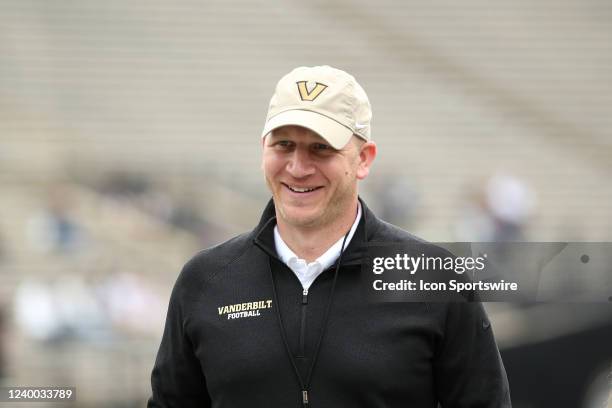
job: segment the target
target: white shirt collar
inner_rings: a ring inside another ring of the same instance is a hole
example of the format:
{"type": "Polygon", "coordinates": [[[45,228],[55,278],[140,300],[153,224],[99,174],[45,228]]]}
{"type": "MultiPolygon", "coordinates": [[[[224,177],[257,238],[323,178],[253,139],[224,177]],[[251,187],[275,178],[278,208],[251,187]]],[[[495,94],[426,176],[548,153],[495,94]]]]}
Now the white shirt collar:
{"type": "MultiPolygon", "coordinates": [[[[344,235],[323,254],[310,264],[304,260],[299,258],[287,245],[282,238],[278,230],[277,224],[274,228],[275,249],[279,257],[296,275],[302,283],[304,290],[307,290],[314,280],[320,273],[333,265],[335,261],[339,258],[344,237],[344,235]]],[[[360,203],[358,201],[358,211],[354,222],[347,237],[344,249],[348,246],[356,230],[360,220],[362,211],[360,203]]]]}

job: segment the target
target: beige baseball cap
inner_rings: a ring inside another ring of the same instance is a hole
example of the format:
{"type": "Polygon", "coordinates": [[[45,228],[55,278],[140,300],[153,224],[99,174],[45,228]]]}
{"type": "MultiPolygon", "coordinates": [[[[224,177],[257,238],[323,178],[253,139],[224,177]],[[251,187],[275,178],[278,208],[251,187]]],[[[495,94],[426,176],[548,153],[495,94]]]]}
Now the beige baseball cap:
{"type": "Polygon", "coordinates": [[[334,148],[339,149],[345,146],[354,134],[367,141],[370,140],[371,107],[367,96],[364,90],[357,82],[353,76],[344,71],[328,66],[316,66],[312,67],[299,67],[282,77],[277,84],[270,102],[265,124],[262,134],[262,138],[277,128],[287,125],[297,125],[310,129],[328,141],[334,148]]]}

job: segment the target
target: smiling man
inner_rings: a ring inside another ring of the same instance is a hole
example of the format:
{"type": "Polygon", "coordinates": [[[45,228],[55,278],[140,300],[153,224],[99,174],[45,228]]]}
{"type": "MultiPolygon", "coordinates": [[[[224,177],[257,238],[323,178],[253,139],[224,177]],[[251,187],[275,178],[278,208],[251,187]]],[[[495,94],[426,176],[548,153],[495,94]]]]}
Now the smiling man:
{"type": "Polygon", "coordinates": [[[262,136],[262,169],[272,197],[254,230],[196,254],[184,267],[172,291],[164,333],[152,375],[152,392],[148,407],[284,408],[293,407],[337,408],[462,407],[510,407],[509,387],[490,324],[480,303],[369,303],[364,299],[360,270],[368,244],[423,242],[405,231],[379,220],[358,197],[358,182],[366,178],[376,156],[376,146],[370,135],[371,108],[366,93],[350,74],[328,66],[297,68],[279,80],[270,104],[262,136]]]}
{"type": "Polygon", "coordinates": [[[263,167],[267,184],[273,195],[277,217],[277,233],[283,238],[290,248],[296,248],[303,259],[313,261],[332,245],[335,240],[344,235],[355,221],[358,211],[357,181],[365,178],[376,153],[375,143],[360,141],[355,137],[338,149],[333,148],[327,141],[309,129],[293,125],[286,125],[272,131],[264,140],[263,167]]]}

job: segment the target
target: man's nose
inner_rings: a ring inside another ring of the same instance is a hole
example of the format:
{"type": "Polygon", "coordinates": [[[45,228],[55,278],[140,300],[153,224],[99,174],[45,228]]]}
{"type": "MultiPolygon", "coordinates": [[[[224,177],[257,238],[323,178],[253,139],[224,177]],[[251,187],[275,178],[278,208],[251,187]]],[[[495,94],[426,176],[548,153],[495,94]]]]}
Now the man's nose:
{"type": "Polygon", "coordinates": [[[293,153],[287,165],[287,170],[293,177],[298,178],[302,178],[314,174],[315,170],[314,166],[309,156],[309,153],[306,149],[296,148],[293,153]]]}

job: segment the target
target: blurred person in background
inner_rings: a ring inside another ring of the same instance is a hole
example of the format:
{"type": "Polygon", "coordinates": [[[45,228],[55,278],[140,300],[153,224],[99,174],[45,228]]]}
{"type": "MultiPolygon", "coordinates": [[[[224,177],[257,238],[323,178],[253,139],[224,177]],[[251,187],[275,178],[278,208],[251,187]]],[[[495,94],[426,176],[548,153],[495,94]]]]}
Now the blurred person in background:
{"type": "Polygon", "coordinates": [[[534,211],[536,203],[535,195],[526,183],[514,176],[501,174],[495,174],[486,180],[484,184],[472,190],[455,226],[455,235],[458,241],[504,242],[511,241],[519,241],[524,239],[525,228],[534,211]]]}
{"type": "Polygon", "coordinates": [[[84,237],[83,230],[73,216],[73,208],[69,189],[59,186],[52,189],[45,203],[45,207],[30,216],[27,226],[27,235],[32,246],[37,250],[44,253],[59,253],[67,255],[75,254],[81,248],[84,243],[84,237]]]}
{"type": "Polygon", "coordinates": [[[377,218],[358,196],[358,181],[367,178],[377,150],[370,137],[371,108],[365,92],[350,74],[327,66],[296,68],[278,82],[263,131],[263,173],[273,197],[265,208],[258,226],[253,231],[196,254],[183,268],[171,296],[164,333],[152,373],[150,407],[368,407],[507,407],[511,406],[507,378],[488,319],[480,303],[368,303],[363,296],[360,269],[368,242],[421,242],[418,238],[377,218]]]}
{"type": "Polygon", "coordinates": [[[50,280],[30,279],[22,281],[17,288],[14,299],[14,311],[16,324],[23,332],[27,338],[49,345],[56,345],[76,340],[95,342],[103,341],[111,337],[108,320],[92,287],[83,276],[76,274],[63,274],[50,280]]]}

